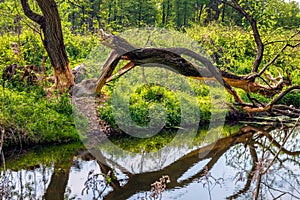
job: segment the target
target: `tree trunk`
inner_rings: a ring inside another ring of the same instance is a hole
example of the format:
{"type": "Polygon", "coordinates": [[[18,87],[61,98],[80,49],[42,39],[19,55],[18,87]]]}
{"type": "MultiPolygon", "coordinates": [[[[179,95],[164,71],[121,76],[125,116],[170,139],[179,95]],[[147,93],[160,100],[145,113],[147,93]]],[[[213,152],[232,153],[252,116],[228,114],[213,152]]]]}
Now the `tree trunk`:
{"type": "Polygon", "coordinates": [[[57,6],[54,0],[46,0],[48,1],[40,0],[36,0],[43,14],[43,16],[33,12],[30,8],[27,0],[21,0],[23,10],[26,16],[40,25],[44,36],[43,40],[43,44],[48,54],[53,68],[55,80],[55,88],[62,92],[68,89],[74,85],[74,79],[70,69],[69,62],[66,51],[63,37],[60,17],[58,11],[57,6]]]}
{"type": "Polygon", "coordinates": [[[168,1],[165,3],[167,3],[166,8],[165,20],[165,24],[168,24],[169,22],[170,17],[171,19],[171,8],[172,6],[170,0],[166,0],[168,1]]]}
{"type": "Polygon", "coordinates": [[[162,22],[161,20],[162,25],[165,25],[166,13],[166,7],[165,9],[166,6],[164,1],[162,4],[162,22]]]}

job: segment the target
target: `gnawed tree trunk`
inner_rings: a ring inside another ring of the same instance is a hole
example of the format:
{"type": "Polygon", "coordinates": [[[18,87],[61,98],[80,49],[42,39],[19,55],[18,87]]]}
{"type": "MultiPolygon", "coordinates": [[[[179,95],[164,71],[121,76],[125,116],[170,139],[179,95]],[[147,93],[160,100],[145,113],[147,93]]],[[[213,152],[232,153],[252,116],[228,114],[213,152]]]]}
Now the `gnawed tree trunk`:
{"type": "Polygon", "coordinates": [[[57,6],[54,0],[36,0],[43,14],[43,15],[36,14],[31,10],[27,0],[21,0],[22,7],[24,12],[26,16],[35,22],[40,25],[43,33],[43,44],[48,54],[53,68],[55,80],[55,88],[62,92],[68,89],[74,85],[74,79],[72,73],[70,69],[69,62],[66,51],[63,37],[60,17],[58,11],[57,6]]]}
{"type": "Polygon", "coordinates": [[[255,74],[241,76],[217,69],[212,64],[210,60],[188,49],[182,48],[169,48],[164,49],[160,48],[141,48],[137,49],[122,38],[102,31],[102,44],[113,49],[103,68],[101,75],[97,81],[96,86],[96,92],[100,93],[104,85],[108,82],[123,75],[135,67],[147,64],[158,64],[162,67],[173,70],[182,75],[200,80],[215,80],[222,84],[226,89],[234,98],[239,106],[243,107],[243,110],[249,113],[268,112],[272,114],[277,113],[281,115],[286,115],[292,117],[296,117],[300,115],[300,109],[290,107],[281,105],[274,105],[288,93],[293,90],[299,90],[300,86],[293,86],[283,91],[282,90],[285,85],[284,79],[281,77],[279,82],[273,86],[269,85],[262,85],[255,82],[256,78],[261,76],[265,69],[270,66],[272,61],[265,66],[259,73],[255,74]],[[249,96],[249,100],[251,100],[252,104],[243,102],[233,88],[238,88],[243,90],[247,93],[258,93],[265,96],[272,97],[278,94],[279,95],[267,104],[264,104],[249,96]],[[120,60],[127,60],[130,61],[113,76],[113,73],[120,60]],[[190,62],[180,55],[185,55],[201,63],[205,66],[202,67],[190,62]]]}

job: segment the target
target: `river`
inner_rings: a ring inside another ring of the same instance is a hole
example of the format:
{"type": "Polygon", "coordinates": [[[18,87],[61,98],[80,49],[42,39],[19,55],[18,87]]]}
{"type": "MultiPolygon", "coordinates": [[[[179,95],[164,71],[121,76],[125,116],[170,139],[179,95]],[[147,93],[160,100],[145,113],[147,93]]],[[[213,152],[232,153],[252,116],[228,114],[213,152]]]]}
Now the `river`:
{"type": "Polygon", "coordinates": [[[1,167],[0,196],[4,199],[107,199],[115,200],[120,199],[177,199],[182,200],[205,199],[300,199],[300,129],[291,127],[287,129],[270,125],[251,126],[247,123],[239,126],[214,128],[213,134],[205,129],[201,130],[191,139],[188,134],[179,136],[181,142],[173,142],[178,135],[166,132],[166,137],[159,136],[148,139],[133,140],[129,138],[113,139],[111,143],[103,144],[95,151],[87,151],[84,145],[80,143],[62,145],[38,147],[24,151],[20,154],[16,151],[5,156],[5,162],[1,167]],[[120,152],[111,146],[117,146],[120,152]]]}

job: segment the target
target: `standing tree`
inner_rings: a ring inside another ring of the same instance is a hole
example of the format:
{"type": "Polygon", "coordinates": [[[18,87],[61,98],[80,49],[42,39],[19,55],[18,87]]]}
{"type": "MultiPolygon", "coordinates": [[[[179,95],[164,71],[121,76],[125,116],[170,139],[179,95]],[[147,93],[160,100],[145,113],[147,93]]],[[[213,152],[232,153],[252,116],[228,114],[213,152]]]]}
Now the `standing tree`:
{"type": "Polygon", "coordinates": [[[21,0],[22,7],[25,15],[33,21],[40,25],[43,33],[43,44],[50,58],[51,63],[54,71],[55,83],[54,88],[55,88],[62,92],[68,89],[74,85],[74,79],[72,73],[70,69],[69,62],[66,51],[62,32],[61,21],[58,11],[57,6],[54,0],[46,0],[48,1],[40,0],[36,0],[40,9],[41,9],[42,15],[36,13],[32,11],[28,3],[28,0],[21,0]]]}

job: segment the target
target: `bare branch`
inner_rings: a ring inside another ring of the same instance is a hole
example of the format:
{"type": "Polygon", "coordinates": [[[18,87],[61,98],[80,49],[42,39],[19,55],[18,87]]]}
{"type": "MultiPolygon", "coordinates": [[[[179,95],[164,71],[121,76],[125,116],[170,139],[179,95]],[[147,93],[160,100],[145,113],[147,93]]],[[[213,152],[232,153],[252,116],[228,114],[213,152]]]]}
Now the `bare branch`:
{"type": "Polygon", "coordinates": [[[267,42],[264,44],[266,46],[272,44],[280,43],[295,42],[300,42],[300,40],[298,39],[296,40],[278,40],[267,42]]]}
{"type": "Polygon", "coordinates": [[[109,57],[104,65],[101,75],[98,79],[96,85],[96,92],[99,93],[100,93],[102,88],[105,84],[107,79],[111,76],[114,70],[119,62],[121,57],[120,56],[116,51],[112,51],[109,57]]]}
{"type": "Polygon", "coordinates": [[[68,0],[67,1],[67,2],[75,6],[80,8],[81,9],[85,8],[84,7],[72,1],[68,0]]]}
{"type": "Polygon", "coordinates": [[[266,64],[258,74],[257,76],[261,76],[269,66],[273,64],[278,58],[283,51],[288,47],[294,48],[300,45],[300,43],[294,44],[296,45],[292,45],[288,43],[286,44],[285,44],[282,48],[274,57],[271,61],[266,64]]]}
{"type": "MultiPolygon", "coordinates": [[[[279,101],[287,94],[293,90],[295,90],[300,89],[300,85],[296,85],[298,86],[293,86],[283,91],[273,100],[264,107],[252,108],[254,107],[246,106],[242,108],[249,113],[261,112],[265,112],[270,110],[272,107],[274,105],[279,101]]],[[[300,114],[299,112],[297,115],[298,117],[300,114]]]]}
{"type": "Polygon", "coordinates": [[[250,144],[249,146],[251,158],[252,158],[252,166],[251,170],[248,174],[246,183],[244,187],[236,193],[225,199],[236,199],[243,194],[248,191],[251,185],[254,175],[256,168],[256,164],[258,161],[258,157],[255,149],[254,144],[250,144]]]}
{"type": "Polygon", "coordinates": [[[116,73],[118,74],[113,75],[108,78],[107,77],[106,83],[107,83],[117,78],[119,78],[128,72],[135,67],[134,63],[132,62],[127,63],[123,68],[122,68],[116,73]]]}
{"type": "Polygon", "coordinates": [[[283,193],[276,198],[274,199],[279,199],[279,197],[282,197],[284,195],[289,195],[294,198],[296,199],[300,199],[300,198],[299,196],[295,196],[293,193],[286,191],[281,190],[271,186],[271,185],[268,184],[264,182],[261,182],[261,183],[270,189],[275,191],[278,192],[283,193]]]}
{"type": "Polygon", "coordinates": [[[291,36],[289,39],[285,40],[277,40],[265,43],[265,45],[273,44],[278,43],[283,43],[296,42],[300,42],[300,40],[298,39],[292,40],[293,38],[300,34],[300,30],[297,31],[297,32],[292,35],[291,36]]]}
{"type": "Polygon", "coordinates": [[[293,90],[300,89],[300,85],[295,85],[297,86],[293,86],[287,89],[282,92],[271,102],[266,106],[272,106],[278,102],[280,100],[287,94],[293,90]]]}
{"type": "Polygon", "coordinates": [[[278,58],[283,51],[288,47],[288,43],[286,44],[285,44],[279,52],[275,55],[273,59],[266,64],[257,75],[257,76],[261,76],[269,66],[273,64],[278,58]]]}

